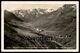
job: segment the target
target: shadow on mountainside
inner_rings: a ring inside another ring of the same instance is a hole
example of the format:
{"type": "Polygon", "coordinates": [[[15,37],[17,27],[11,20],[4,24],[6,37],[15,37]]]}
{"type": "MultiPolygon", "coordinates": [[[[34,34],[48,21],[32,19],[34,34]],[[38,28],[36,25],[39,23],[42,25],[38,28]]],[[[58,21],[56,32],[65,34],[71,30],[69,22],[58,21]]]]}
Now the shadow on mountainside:
{"type": "Polygon", "coordinates": [[[75,4],[71,5],[72,4],[65,4],[64,6],[60,8],[55,11],[45,13],[45,12],[42,14],[41,14],[37,11],[38,9],[34,12],[38,13],[38,15],[29,13],[26,11],[22,10],[20,11],[25,11],[22,13],[27,15],[23,17],[19,16],[21,14],[16,14],[16,11],[15,13],[7,11],[6,9],[4,12],[4,48],[7,49],[75,49],[76,47],[76,11],[75,4]],[[34,16],[36,18],[31,18],[34,16]],[[28,15],[32,15],[32,17],[30,16],[28,15]]]}

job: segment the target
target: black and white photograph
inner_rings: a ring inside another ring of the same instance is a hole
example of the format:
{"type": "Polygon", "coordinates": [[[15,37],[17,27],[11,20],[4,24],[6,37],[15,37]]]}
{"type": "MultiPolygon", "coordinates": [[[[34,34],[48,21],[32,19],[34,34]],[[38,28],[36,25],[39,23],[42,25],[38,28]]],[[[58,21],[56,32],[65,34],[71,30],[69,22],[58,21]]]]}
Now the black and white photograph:
{"type": "Polygon", "coordinates": [[[2,1],[1,4],[1,49],[3,52],[7,52],[11,51],[16,52],[14,51],[19,52],[17,51],[22,52],[31,52],[35,51],[35,52],[37,51],[42,52],[46,51],[44,52],[62,52],[66,51],[67,52],[72,52],[70,51],[74,52],[79,50],[79,36],[78,32],[79,28],[79,2],[77,1],[2,1]]]}

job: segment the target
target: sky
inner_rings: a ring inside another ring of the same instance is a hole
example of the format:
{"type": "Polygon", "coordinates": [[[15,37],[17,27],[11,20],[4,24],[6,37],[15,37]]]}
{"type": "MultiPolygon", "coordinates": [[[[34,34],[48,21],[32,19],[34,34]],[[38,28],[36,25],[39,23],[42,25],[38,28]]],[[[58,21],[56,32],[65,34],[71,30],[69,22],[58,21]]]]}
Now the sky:
{"type": "MultiPolygon", "coordinates": [[[[20,9],[28,9],[39,8],[50,9],[51,8],[55,10],[59,8],[60,6],[61,8],[64,4],[68,3],[72,3],[70,2],[42,2],[38,1],[34,2],[31,2],[27,1],[29,2],[25,1],[26,2],[20,1],[21,2],[17,1],[13,1],[15,2],[11,1],[13,2],[7,1],[6,2],[2,2],[2,9],[5,9],[10,11],[20,9]]],[[[71,2],[74,3],[76,2],[71,2]]]]}
{"type": "Polygon", "coordinates": [[[27,9],[30,8],[28,9],[37,8],[52,8],[56,9],[62,6],[61,4],[5,4],[4,7],[6,9],[10,9],[8,10],[15,9],[27,9]]]}
{"type": "Polygon", "coordinates": [[[18,9],[29,9],[38,8],[51,9],[51,8],[55,10],[58,9],[58,8],[63,6],[63,4],[56,4],[44,3],[34,3],[33,1],[33,3],[21,2],[23,3],[19,2],[21,3],[17,2],[6,2],[2,3],[2,8],[10,11],[18,9]]]}

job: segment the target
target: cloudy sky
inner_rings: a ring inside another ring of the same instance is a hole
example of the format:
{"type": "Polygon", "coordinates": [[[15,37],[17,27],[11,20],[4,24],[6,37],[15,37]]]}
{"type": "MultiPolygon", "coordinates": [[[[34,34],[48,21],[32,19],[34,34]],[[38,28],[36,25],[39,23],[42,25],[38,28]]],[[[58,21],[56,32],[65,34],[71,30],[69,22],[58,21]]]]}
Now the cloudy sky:
{"type": "Polygon", "coordinates": [[[50,9],[51,8],[55,10],[59,8],[60,7],[62,7],[65,3],[64,1],[63,3],[57,2],[18,2],[20,1],[16,2],[18,1],[12,2],[7,2],[9,1],[5,2],[2,2],[2,9],[6,9],[10,11],[12,10],[19,9],[26,9],[39,8],[45,8],[50,9]]]}

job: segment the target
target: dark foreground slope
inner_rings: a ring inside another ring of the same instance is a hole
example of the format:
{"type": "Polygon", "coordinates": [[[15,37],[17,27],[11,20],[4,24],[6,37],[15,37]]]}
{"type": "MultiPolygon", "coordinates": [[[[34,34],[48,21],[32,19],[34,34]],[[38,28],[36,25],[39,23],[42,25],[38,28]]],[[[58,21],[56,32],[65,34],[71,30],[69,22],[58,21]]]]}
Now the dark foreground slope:
{"type": "MultiPolygon", "coordinates": [[[[43,15],[39,14],[38,17],[34,16],[37,18],[34,18],[30,17],[30,19],[28,18],[29,16],[26,18],[25,16],[26,20],[25,20],[23,16],[23,20],[21,17],[19,17],[12,13],[7,11],[4,11],[5,14],[4,15],[5,19],[4,22],[5,20],[4,25],[4,39],[5,39],[4,41],[5,49],[8,48],[6,49],[11,48],[15,48],[13,49],[17,48],[20,49],[18,48],[22,48],[26,49],[24,48],[28,49],[26,48],[33,49],[60,49],[73,48],[71,49],[76,48],[76,12],[75,5],[64,5],[64,6],[60,8],[55,11],[53,11],[49,13],[44,13],[43,15]]],[[[29,15],[31,14],[26,14],[29,15]]]]}
{"type": "MultiPolygon", "coordinates": [[[[50,13],[46,15],[48,16],[43,15],[45,16],[41,18],[40,16],[41,19],[38,20],[33,23],[34,24],[36,24],[34,25],[40,28],[42,28],[48,31],[49,31],[48,34],[50,32],[50,35],[52,30],[53,31],[57,32],[55,34],[55,36],[60,36],[65,38],[61,39],[60,38],[58,39],[59,38],[54,39],[63,45],[67,47],[71,47],[75,48],[76,46],[75,42],[76,44],[76,6],[74,4],[70,5],[71,4],[67,4],[63,6],[64,7],[59,8],[55,11],[54,11],[50,13]],[[39,25],[39,23],[40,23],[40,24],[39,25]]],[[[52,32],[52,33],[53,33],[54,32],[52,32]]]]}
{"type": "Polygon", "coordinates": [[[8,48],[9,49],[13,48],[16,49],[16,48],[20,49],[24,48],[23,49],[27,48],[30,49],[28,48],[33,49],[46,49],[50,48],[55,49],[59,47],[59,48],[63,46],[61,45],[57,42],[56,41],[52,42],[51,41],[46,39],[47,38],[51,38],[49,35],[49,37],[44,35],[44,34],[37,33],[39,32],[37,31],[36,30],[34,27],[27,26],[27,23],[26,25],[23,23],[26,23],[21,20],[22,19],[17,19],[17,17],[15,17],[15,15],[13,13],[6,11],[5,15],[6,15],[5,19],[4,22],[5,20],[4,26],[4,30],[5,28],[4,33],[4,45],[5,49],[8,48]],[[8,18],[10,18],[9,22],[8,19],[8,18]]]}

